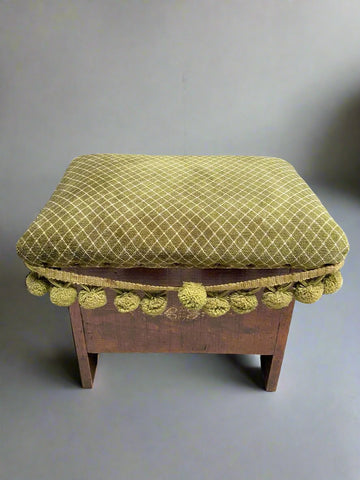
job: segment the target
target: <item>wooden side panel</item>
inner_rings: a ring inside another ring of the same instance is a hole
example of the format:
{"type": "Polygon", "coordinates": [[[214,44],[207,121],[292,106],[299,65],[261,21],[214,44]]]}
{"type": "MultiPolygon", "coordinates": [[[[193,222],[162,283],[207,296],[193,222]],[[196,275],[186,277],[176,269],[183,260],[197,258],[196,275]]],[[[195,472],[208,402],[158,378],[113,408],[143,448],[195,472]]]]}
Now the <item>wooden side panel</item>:
{"type": "MultiPolygon", "coordinates": [[[[118,313],[113,303],[115,292],[111,289],[106,289],[108,300],[107,305],[99,309],[89,310],[81,308],[77,302],[70,307],[70,314],[75,345],[79,363],[82,387],[91,388],[94,377],[98,354],[104,352],[163,352],[196,353],[251,354],[260,354],[266,390],[276,391],[294,304],[294,301],[286,309],[276,310],[269,309],[260,302],[262,291],[258,292],[259,307],[253,312],[245,315],[230,312],[222,317],[212,318],[201,312],[192,312],[182,307],[177,298],[176,292],[168,293],[168,306],[163,315],[152,317],[144,314],[139,307],[135,312],[126,314],[118,313]]],[[[289,268],[271,270],[205,269],[185,269],[181,268],[161,269],[136,268],[132,269],[98,268],[86,268],[74,267],[69,270],[85,274],[102,276],[136,282],[160,285],[178,285],[185,281],[198,281],[206,285],[232,282],[290,272],[289,268]]]]}
{"type": "Polygon", "coordinates": [[[201,312],[191,312],[180,306],[175,293],[169,293],[169,305],[163,315],[154,317],[146,315],[139,309],[134,312],[126,314],[119,314],[113,305],[114,291],[107,291],[108,303],[105,307],[95,310],[82,310],[83,322],[87,348],[89,352],[181,352],[236,353],[273,354],[275,347],[282,311],[271,310],[260,304],[256,311],[246,315],[241,315],[231,312],[221,317],[215,318],[210,317],[201,312]]]}

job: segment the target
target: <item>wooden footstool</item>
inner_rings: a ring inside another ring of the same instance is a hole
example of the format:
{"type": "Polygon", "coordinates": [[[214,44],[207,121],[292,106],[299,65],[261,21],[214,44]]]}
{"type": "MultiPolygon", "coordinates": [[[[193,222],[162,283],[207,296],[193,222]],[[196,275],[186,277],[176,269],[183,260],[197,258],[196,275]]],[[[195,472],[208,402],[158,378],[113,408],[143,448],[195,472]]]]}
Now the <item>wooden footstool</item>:
{"type": "Polygon", "coordinates": [[[342,285],[341,268],[349,248],[346,236],[311,189],[287,161],[270,157],[228,156],[172,156],[94,154],[77,157],[71,162],[54,193],[17,243],[17,252],[31,272],[26,277],[27,289],[34,295],[50,294],[50,300],[56,305],[69,307],[72,328],[83,388],[92,388],[99,352],[166,352],[244,354],[260,354],[266,390],[276,391],[295,299],[304,303],[313,303],[323,295],[337,291],[342,285]]]}

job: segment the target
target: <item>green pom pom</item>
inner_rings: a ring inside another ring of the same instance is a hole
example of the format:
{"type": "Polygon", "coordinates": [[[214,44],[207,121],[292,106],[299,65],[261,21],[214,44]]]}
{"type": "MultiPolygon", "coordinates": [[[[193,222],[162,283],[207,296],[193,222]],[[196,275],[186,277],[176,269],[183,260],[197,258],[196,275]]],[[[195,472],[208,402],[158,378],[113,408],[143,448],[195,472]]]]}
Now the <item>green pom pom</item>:
{"type": "Polygon", "coordinates": [[[166,293],[150,293],[146,292],[145,296],[141,299],[141,308],[144,313],[148,315],[154,316],[162,314],[165,310],[167,305],[167,298],[166,293]]]}
{"type": "Polygon", "coordinates": [[[310,304],[315,302],[320,299],[324,292],[324,284],[321,282],[317,283],[310,283],[306,284],[298,283],[295,287],[294,291],[294,295],[296,300],[302,303],[310,304]]]}
{"type": "Polygon", "coordinates": [[[178,293],[178,297],[181,303],[183,304],[185,308],[192,310],[199,310],[205,305],[207,298],[207,293],[205,287],[201,283],[189,282],[183,282],[183,286],[179,288],[178,293]]]}
{"type": "Polygon", "coordinates": [[[251,312],[257,308],[258,302],[256,295],[252,294],[249,294],[239,291],[232,293],[229,298],[231,307],[234,312],[241,314],[245,314],[251,312]]]}
{"type": "Polygon", "coordinates": [[[48,280],[43,277],[40,277],[37,273],[33,272],[32,272],[27,275],[26,279],[26,283],[27,289],[32,295],[39,296],[43,296],[49,291],[50,287],[48,280]]]}
{"type": "Polygon", "coordinates": [[[290,304],[293,299],[293,292],[279,289],[268,289],[263,292],[262,298],[262,303],[269,308],[274,309],[281,309],[286,307],[290,304]]]}
{"type": "Polygon", "coordinates": [[[50,301],[54,304],[58,306],[68,307],[74,303],[77,297],[77,291],[75,287],[69,286],[64,285],[62,286],[52,286],[50,289],[50,301]]]}
{"type": "Polygon", "coordinates": [[[342,275],[340,271],[338,271],[333,274],[331,274],[327,276],[323,279],[324,289],[324,294],[331,294],[336,292],[342,287],[343,281],[342,275]]]}
{"type": "Polygon", "coordinates": [[[92,309],[99,308],[107,304],[107,299],[106,294],[103,288],[99,287],[85,287],[78,293],[78,299],[79,303],[83,308],[88,309],[92,309]]]}
{"type": "Polygon", "coordinates": [[[115,297],[114,302],[115,308],[121,313],[125,313],[133,311],[137,309],[141,301],[139,296],[135,293],[131,291],[120,291],[115,297]]]}
{"type": "Polygon", "coordinates": [[[215,295],[213,296],[209,296],[204,306],[203,307],[203,311],[208,315],[212,317],[218,317],[223,315],[227,313],[230,309],[230,304],[227,298],[215,295]]]}

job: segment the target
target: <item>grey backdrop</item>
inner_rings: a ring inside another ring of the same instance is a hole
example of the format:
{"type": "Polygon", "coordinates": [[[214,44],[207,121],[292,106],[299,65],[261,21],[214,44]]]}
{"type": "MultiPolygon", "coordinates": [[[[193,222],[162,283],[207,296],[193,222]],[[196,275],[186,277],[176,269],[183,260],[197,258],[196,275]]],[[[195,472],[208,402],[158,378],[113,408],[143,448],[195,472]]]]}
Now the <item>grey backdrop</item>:
{"type": "Polygon", "coordinates": [[[354,0],[254,1],[34,1],[0,1],[1,273],[0,476],[3,480],[60,479],[247,479],[359,479],[359,362],[358,290],[359,253],[360,63],[360,4],[354,0]],[[278,392],[272,395],[259,389],[258,360],[253,357],[238,357],[237,366],[224,357],[213,355],[102,355],[94,391],[79,390],[67,312],[26,293],[23,283],[26,271],[15,253],[15,243],[50,196],[71,159],[80,154],[97,152],[191,154],[262,154],[282,157],[290,161],[311,185],[348,235],[352,248],[344,270],[345,284],[342,291],[311,306],[296,306],[278,392]]]}

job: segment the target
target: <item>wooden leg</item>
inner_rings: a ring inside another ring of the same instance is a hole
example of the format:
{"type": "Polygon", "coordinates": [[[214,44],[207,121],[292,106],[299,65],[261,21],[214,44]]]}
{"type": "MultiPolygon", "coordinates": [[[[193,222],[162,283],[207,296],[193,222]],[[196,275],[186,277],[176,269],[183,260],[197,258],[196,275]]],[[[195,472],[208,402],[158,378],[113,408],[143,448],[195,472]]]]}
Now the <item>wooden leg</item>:
{"type": "Polygon", "coordinates": [[[92,388],[97,364],[98,357],[98,353],[88,353],[87,350],[80,307],[77,301],[69,307],[70,318],[75,348],[78,360],[82,388],[92,388]]]}
{"type": "Polygon", "coordinates": [[[261,367],[263,373],[265,385],[265,390],[273,392],[276,391],[277,386],[280,373],[285,350],[289,330],[294,304],[294,300],[288,307],[280,311],[280,318],[276,342],[274,352],[272,355],[260,355],[261,367]]]}

